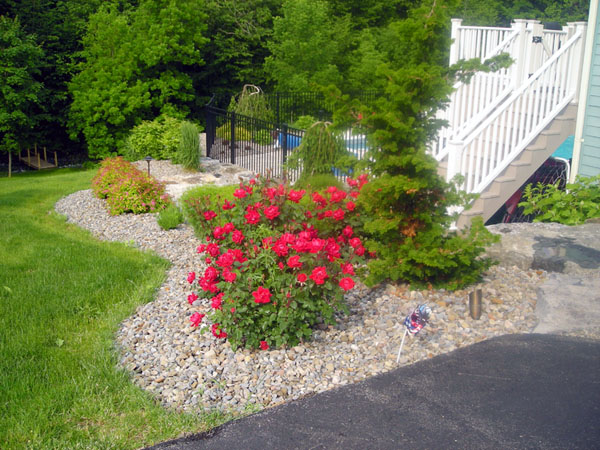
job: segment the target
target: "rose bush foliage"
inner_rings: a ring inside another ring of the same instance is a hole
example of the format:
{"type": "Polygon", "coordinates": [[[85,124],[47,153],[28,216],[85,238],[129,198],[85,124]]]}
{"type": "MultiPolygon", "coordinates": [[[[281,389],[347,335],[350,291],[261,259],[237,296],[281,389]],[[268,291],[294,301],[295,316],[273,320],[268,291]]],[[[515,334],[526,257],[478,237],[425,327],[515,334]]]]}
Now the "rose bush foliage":
{"type": "Polygon", "coordinates": [[[192,199],[194,206],[191,210],[198,215],[196,230],[206,241],[196,249],[203,255],[207,268],[198,274],[191,272],[187,281],[199,290],[188,295],[188,302],[202,310],[190,316],[191,326],[199,326],[205,314],[212,324],[209,329],[216,338],[227,338],[233,349],[240,347],[266,349],[270,347],[293,346],[311,337],[313,327],[322,321],[333,325],[335,311],[345,311],[344,293],[352,289],[365,261],[365,249],[358,234],[362,224],[355,202],[367,178],[362,176],[357,180],[349,180],[350,187],[348,191],[332,187],[321,193],[308,194],[303,190],[294,190],[266,179],[252,180],[236,189],[232,199],[218,199],[218,209],[214,207],[216,198],[192,199]],[[210,304],[204,307],[200,297],[208,298],[210,304]]]}

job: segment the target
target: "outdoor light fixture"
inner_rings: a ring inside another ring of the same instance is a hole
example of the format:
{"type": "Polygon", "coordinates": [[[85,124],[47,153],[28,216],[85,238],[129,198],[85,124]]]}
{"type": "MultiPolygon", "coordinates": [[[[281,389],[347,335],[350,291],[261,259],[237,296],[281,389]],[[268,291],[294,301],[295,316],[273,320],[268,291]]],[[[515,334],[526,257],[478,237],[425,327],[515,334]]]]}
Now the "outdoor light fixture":
{"type": "Polygon", "coordinates": [[[147,170],[149,177],[150,175],[150,162],[154,159],[150,156],[147,156],[144,158],[147,163],[147,170]]]}
{"type": "Polygon", "coordinates": [[[469,312],[471,317],[476,320],[480,319],[481,313],[482,292],[481,288],[476,290],[469,293],[469,312]]]}

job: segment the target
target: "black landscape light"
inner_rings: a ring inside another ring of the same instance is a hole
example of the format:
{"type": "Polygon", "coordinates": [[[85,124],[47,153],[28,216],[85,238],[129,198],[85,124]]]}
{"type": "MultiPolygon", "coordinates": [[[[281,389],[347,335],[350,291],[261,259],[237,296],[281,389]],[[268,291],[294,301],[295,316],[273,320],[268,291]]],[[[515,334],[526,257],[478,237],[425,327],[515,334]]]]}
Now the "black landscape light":
{"type": "Polygon", "coordinates": [[[144,158],[147,163],[147,170],[149,177],[150,175],[150,162],[154,159],[150,156],[147,156],[144,158]]]}

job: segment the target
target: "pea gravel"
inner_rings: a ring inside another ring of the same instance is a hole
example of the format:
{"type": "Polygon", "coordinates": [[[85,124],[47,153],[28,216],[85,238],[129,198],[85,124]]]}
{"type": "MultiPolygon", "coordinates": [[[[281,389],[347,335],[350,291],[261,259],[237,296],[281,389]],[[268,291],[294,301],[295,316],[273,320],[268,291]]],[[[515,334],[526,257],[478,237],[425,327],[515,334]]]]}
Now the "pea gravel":
{"type": "MultiPolygon", "coordinates": [[[[201,272],[205,268],[195,249],[200,244],[189,225],[184,224],[166,232],[157,225],[156,214],[109,216],[102,200],[95,198],[89,189],[65,197],[56,204],[55,210],[102,240],[125,242],[144,250],[152,250],[172,263],[163,285],[158,289],[154,301],[138,307],[135,313],[121,324],[116,336],[121,366],[130,372],[135,383],[153,394],[166,407],[200,413],[210,409],[241,413],[252,411],[362,380],[368,377],[447,352],[499,335],[530,332],[536,325],[535,306],[538,286],[545,280],[545,272],[496,265],[486,273],[483,282],[468,289],[482,288],[483,294],[483,312],[479,320],[471,319],[468,312],[468,291],[416,290],[405,284],[385,284],[372,289],[359,285],[345,297],[350,307],[350,316],[340,317],[337,325],[315,330],[314,339],[293,348],[263,351],[240,350],[233,352],[226,341],[215,339],[212,334],[190,326],[189,316],[195,311],[206,312],[209,308],[207,299],[199,300],[192,307],[186,300],[191,290],[186,278],[189,271],[201,272]],[[396,359],[404,328],[401,322],[419,303],[427,303],[433,310],[431,322],[416,337],[407,337],[399,365],[396,359]]],[[[170,191],[177,196],[187,187],[206,182],[237,183],[239,178],[250,175],[242,169],[205,160],[206,173],[188,173],[166,161],[152,161],[151,172],[153,176],[176,187],[170,191]]],[[[137,162],[139,168],[146,168],[146,162],[137,162]]]]}

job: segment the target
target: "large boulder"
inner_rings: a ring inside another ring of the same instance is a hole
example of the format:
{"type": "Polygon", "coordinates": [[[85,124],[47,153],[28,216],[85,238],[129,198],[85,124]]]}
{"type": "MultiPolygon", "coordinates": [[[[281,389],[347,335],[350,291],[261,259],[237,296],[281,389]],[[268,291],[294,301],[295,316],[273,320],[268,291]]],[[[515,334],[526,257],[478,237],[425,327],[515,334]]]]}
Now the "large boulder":
{"type": "Polygon", "coordinates": [[[501,236],[501,241],[490,247],[487,251],[487,255],[497,260],[503,265],[515,265],[523,269],[539,269],[547,271],[586,276],[598,276],[598,270],[600,266],[600,223],[588,223],[578,226],[568,226],[556,223],[515,223],[491,225],[487,227],[491,232],[501,236]]]}

